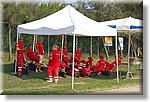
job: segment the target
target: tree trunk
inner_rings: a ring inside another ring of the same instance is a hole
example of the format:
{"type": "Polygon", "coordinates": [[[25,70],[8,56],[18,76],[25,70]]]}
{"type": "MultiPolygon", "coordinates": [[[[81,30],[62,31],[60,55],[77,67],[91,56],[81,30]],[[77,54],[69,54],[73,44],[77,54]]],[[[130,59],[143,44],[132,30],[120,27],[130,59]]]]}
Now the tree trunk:
{"type": "Polygon", "coordinates": [[[99,36],[98,38],[98,42],[97,45],[98,43],[97,48],[97,54],[99,57],[99,36]]]}
{"type": "Polygon", "coordinates": [[[76,42],[75,47],[76,45],[75,50],[79,49],[78,48],[78,37],[76,35],[76,42]]]}
{"type": "Polygon", "coordinates": [[[109,56],[107,48],[105,45],[104,39],[103,38],[103,43],[106,55],[106,59],[109,60],[109,56]]]}
{"type": "Polygon", "coordinates": [[[64,35],[65,39],[65,46],[67,46],[67,37],[68,36],[64,35]]]}
{"type": "Polygon", "coordinates": [[[90,42],[90,55],[92,58],[92,37],[91,35],[90,42]]]}
{"type": "Polygon", "coordinates": [[[12,57],[12,52],[11,39],[11,35],[12,29],[10,25],[9,27],[9,31],[8,40],[9,44],[8,47],[9,45],[9,50],[8,61],[10,61],[12,57]]]}

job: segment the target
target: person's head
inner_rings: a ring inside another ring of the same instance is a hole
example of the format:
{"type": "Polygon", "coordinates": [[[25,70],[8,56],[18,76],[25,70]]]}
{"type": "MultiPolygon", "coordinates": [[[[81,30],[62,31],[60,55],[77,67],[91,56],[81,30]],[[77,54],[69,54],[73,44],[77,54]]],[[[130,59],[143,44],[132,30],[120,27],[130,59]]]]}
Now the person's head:
{"type": "Polygon", "coordinates": [[[58,48],[58,46],[57,45],[53,45],[52,50],[57,50],[58,48]]]}
{"type": "Polygon", "coordinates": [[[41,36],[39,40],[40,42],[44,42],[42,41],[44,40],[41,36]]]}
{"type": "Polygon", "coordinates": [[[19,40],[20,42],[24,42],[22,41],[24,40],[22,36],[19,40]]]}
{"type": "Polygon", "coordinates": [[[79,46],[77,50],[80,51],[81,51],[81,48],[79,46]]]}
{"type": "Polygon", "coordinates": [[[93,61],[93,58],[92,57],[88,57],[89,61],[93,61]]]}
{"type": "Polygon", "coordinates": [[[28,47],[28,49],[32,49],[32,45],[30,44],[28,47]]]}
{"type": "Polygon", "coordinates": [[[99,57],[100,59],[104,59],[104,58],[103,54],[100,54],[99,57]]]}
{"type": "Polygon", "coordinates": [[[69,49],[67,48],[69,47],[65,46],[62,48],[66,51],[69,49]]]}

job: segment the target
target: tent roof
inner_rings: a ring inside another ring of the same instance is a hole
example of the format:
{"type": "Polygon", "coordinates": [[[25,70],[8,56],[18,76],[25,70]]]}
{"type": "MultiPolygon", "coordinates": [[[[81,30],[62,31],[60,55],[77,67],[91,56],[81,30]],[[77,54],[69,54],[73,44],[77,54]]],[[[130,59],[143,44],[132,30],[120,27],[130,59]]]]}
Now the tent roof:
{"type": "Polygon", "coordinates": [[[101,25],[101,23],[109,26],[113,28],[116,28],[118,30],[142,30],[143,27],[142,22],[143,24],[142,20],[133,18],[132,17],[128,17],[126,18],[114,20],[102,22],[100,22],[101,25]]]}
{"type": "Polygon", "coordinates": [[[99,24],[99,23],[85,16],[79,12],[69,5],[67,6],[61,10],[51,15],[46,17],[39,20],[38,20],[24,24],[18,25],[17,30],[18,33],[32,34],[49,35],[67,34],[72,34],[74,33],[78,35],[91,36],[117,36],[117,32],[116,29],[109,27],[103,24],[99,24]]]}

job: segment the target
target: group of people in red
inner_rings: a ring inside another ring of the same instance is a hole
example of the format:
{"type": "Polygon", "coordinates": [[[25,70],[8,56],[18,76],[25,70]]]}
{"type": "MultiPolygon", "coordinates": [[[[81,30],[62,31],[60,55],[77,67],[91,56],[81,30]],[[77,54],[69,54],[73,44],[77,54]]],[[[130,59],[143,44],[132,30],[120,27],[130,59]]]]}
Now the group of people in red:
{"type": "Polygon", "coordinates": [[[40,38],[40,39],[36,45],[36,55],[33,51],[33,48],[31,44],[29,44],[28,49],[25,50],[23,42],[24,41],[23,37],[21,37],[16,45],[17,55],[17,59],[18,73],[19,76],[22,76],[22,66],[23,66],[25,62],[24,55],[24,51],[26,55],[26,59],[28,60],[35,61],[36,69],[35,71],[38,72],[42,72],[41,70],[41,66],[43,63],[44,52],[44,48],[42,44],[43,40],[43,38],[40,38]]]}
{"type": "MultiPolygon", "coordinates": [[[[68,51],[67,53],[68,47],[66,46],[64,46],[63,49],[59,48],[57,45],[53,45],[51,55],[50,53],[48,64],[48,68],[47,72],[48,74],[48,78],[47,82],[53,82],[53,76],[52,72],[54,71],[54,82],[57,83],[58,81],[58,75],[61,67],[61,70],[65,69],[66,67],[71,65],[73,60],[73,58],[72,54],[69,55],[68,51]],[[61,53],[62,55],[62,60],[61,57],[61,53]],[[63,66],[64,64],[64,67],[61,66],[63,66]]],[[[93,60],[93,58],[91,57],[88,58],[88,61],[82,58],[82,55],[81,48],[78,48],[75,52],[74,60],[76,64],[75,67],[76,68],[77,68],[81,67],[81,63],[83,63],[83,66],[90,69],[90,70],[95,72],[100,75],[103,72],[114,71],[112,72],[116,71],[116,68],[117,64],[116,59],[114,62],[110,63],[105,60],[103,54],[100,54],[99,56],[99,60],[95,66],[92,64],[93,60]]],[[[26,57],[31,60],[34,61],[35,61],[36,67],[36,72],[42,72],[40,68],[42,67],[40,67],[43,62],[44,52],[44,48],[42,44],[43,40],[43,38],[40,38],[39,42],[36,45],[36,55],[33,51],[31,43],[26,51],[26,57]]],[[[22,74],[22,67],[24,63],[24,49],[25,51],[23,44],[23,40],[22,36],[19,40],[19,41],[16,46],[17,54],[17,59],[18,71],[18,75],[21,76],[22,74]]],[[[122,61],[122,57],[120,56],[118,56],[118,65],[120,65],[122,61]]]]}

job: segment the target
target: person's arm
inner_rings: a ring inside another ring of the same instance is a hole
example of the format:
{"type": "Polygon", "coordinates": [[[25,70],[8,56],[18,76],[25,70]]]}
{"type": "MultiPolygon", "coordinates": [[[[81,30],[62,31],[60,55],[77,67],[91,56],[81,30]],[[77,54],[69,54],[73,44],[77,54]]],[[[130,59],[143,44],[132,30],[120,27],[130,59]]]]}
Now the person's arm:
{"type": "Polygon", "coordinates": [[[97,68],[99,65],[99,60],[96,65],[97,68]]]}

